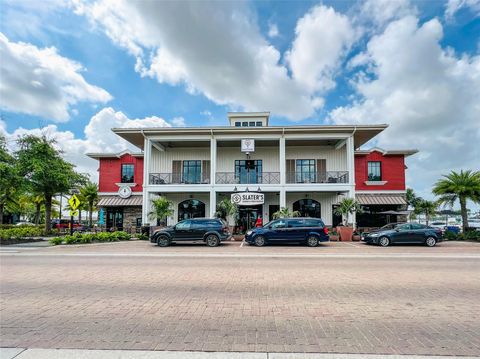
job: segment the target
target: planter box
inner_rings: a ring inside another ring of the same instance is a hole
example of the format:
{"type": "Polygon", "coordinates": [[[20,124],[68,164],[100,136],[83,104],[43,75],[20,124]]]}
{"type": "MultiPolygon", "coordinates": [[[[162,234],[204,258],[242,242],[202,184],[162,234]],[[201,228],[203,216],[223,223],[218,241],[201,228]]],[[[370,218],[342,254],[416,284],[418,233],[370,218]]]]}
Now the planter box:
{"type": "Polygon", "coordinates": [[[236,241],[243,241],[245,236],[243,235],[233,235],[233,240],[236,241]]]}
{"type": "Polygon", "coordinates": [[[339,235],[329,235],[330,241],[338,241],[340,240],[339,235]]]}
{"type": "Polygon", "coordinates": [[[337,232],[339,233],[341,242],[342,241],[352,241],[353,233],[353,227],[352,227],[341,226],[337,227],[337,232]]]}

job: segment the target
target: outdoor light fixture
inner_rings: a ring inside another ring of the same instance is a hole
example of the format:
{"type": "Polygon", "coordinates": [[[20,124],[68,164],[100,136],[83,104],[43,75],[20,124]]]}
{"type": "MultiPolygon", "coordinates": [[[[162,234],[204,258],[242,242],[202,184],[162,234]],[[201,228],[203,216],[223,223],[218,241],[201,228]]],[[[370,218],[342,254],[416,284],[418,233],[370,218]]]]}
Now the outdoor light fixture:
{"type": "Polygon", "coordinates": [[[261,192],[261,188],[259,186],[257,189],[257,192],[261,192]]]}
{"type": "Polygon", "coordinates": [[[238,192],[238,190],[236,186],[235,186],[233,190],[234,192],[238,192]]]}
{"type": "Polygon", "coordinates": [[[249,192],[249,188],[247,186],[245,191],[248,192],[249,192]]]}

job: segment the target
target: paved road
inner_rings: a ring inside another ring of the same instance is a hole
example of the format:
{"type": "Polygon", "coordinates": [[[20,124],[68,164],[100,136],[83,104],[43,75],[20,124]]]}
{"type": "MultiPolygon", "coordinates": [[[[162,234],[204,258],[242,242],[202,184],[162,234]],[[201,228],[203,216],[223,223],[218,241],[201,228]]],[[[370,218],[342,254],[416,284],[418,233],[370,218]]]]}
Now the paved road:
{"type": "Polygon", "coordinates": [[[433,249],[418,246],[383,248],[354,243],[331,243],[320,248],[282,247],[253,248],[236,243],[216,248],[191,245],[176,246],[164,250],[142,241],[77,247],[29,248],[0,247],[0,346],[31,348],[122,349],[160,350],[402,354],[447,355],[480,355],[480,245],[472,243],[444,243],[433,249]]]}

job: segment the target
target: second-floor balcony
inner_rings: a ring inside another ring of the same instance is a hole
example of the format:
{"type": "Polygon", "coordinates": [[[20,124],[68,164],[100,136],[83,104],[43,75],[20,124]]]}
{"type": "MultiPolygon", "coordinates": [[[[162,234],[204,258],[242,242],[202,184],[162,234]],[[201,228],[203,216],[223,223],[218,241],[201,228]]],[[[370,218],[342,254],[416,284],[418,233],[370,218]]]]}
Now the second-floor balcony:
{"type": "Polygon", "coordinates": [[[280,184],[280,172],[249,172],[245,173],[225,172],[216,172],[216,184],[280,184]]]}
{"type": "MultiPolygon", "coordinates": [[[[345,184],[349,182],[349,175],[348,171],[328,171],[324,172],[287,172],[285,178],[287,184],[345,184]]],[[[249,172],[245,173],[225,172],[217,172],[215,184],[281,184],[280,172],[249,172]]],[[[185,175],[177,173],[151,173],[149,176],[149,184],[154,185],[185,184],[210,184],[210,179],[207,174],[197,175],[185,175]]]]}
{"type": "Polygon", "coordinates": [[[286,184],[307,184],[311,183],[315,184],[322,183],[338,183],[343,184],[348,183],[349,180],[348,171],[328,171],[324,172],[286,172],[286,184]]]}
{"type": "Polygon", "coordinates": [[[149,184],[154,185],[182,184],[209,184],[210,180],[209,176],[205,175],[184,175],[180,173],[151,173],[149,176],[149,184]]]}

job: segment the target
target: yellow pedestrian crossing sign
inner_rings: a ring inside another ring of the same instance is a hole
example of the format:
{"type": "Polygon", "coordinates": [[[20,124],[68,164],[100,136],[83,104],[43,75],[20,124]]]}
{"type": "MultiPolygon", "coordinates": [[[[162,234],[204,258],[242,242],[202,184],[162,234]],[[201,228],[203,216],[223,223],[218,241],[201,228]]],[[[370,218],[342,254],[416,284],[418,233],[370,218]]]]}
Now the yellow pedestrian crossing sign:
{"type": "Polygon", "coordinates": [[[79,212],[78,210],[71,210],[70,212],[70,216],[74,217],[77,216],[78,216],[79,212]]]}
{"type": "Polygon", "coordinates": [[[80,201],[76,195],[77,194],[73,194],[73,195],[68,201],[69,204],[72,210],[76,210],[79,206],[81,202],[80,201]]]}

